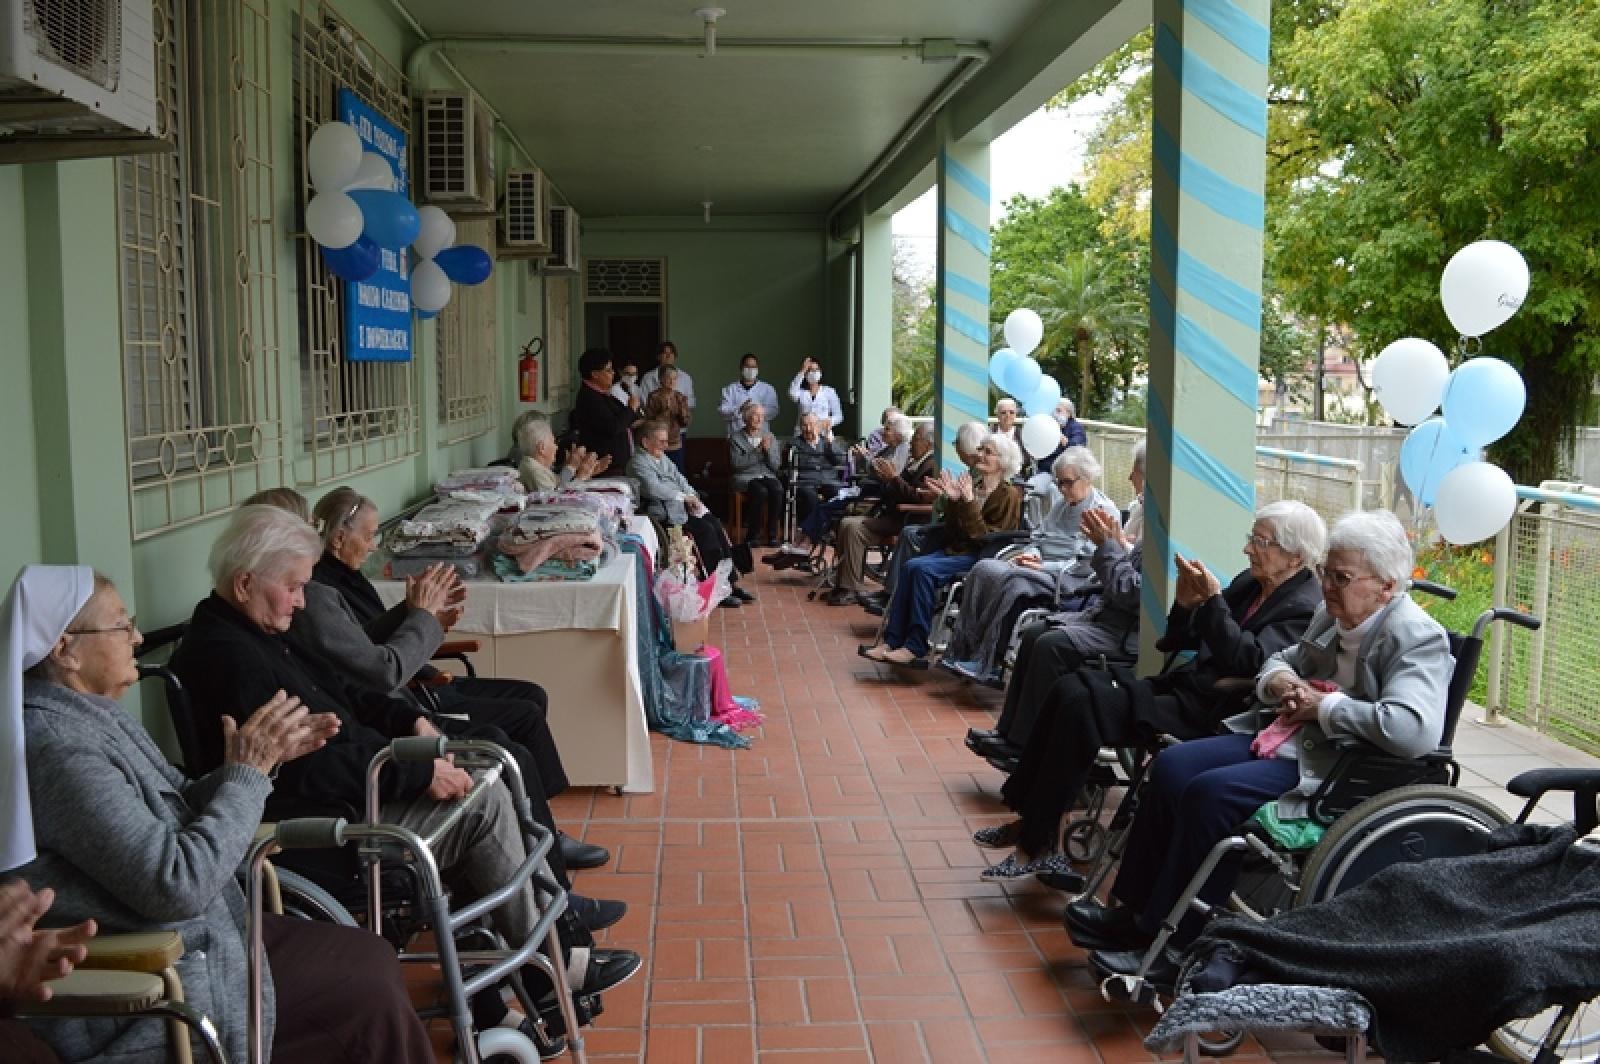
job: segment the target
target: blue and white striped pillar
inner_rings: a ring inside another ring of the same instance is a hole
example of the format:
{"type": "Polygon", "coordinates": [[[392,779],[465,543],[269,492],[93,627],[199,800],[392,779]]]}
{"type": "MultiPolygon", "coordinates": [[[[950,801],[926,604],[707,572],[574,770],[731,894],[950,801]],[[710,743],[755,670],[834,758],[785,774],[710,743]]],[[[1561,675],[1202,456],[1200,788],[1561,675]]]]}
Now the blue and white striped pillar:
{"type": "Polygon", "coordinates": [[[960,424],[988,417],[989,294],[990,236],[989,144],[946,143],[940,149],[937,171],[939,225],[936,288],[936,417],[941,463],[946,469],[963,469],[955,454],[954,441],[960,424]]]}
{"type": "Polygon", "coordinates": [[[1142,663],[1158,663],[1152,643],[1161,634],[1175,576],[1173,552],[1202,560],[1224,584],[1246,564],[1240,550],[1251,523],[1255,500],[1254,448],[1259,364],[1270,0],[1155,0],[1154,140],[1150,361],[1142,663]]]}

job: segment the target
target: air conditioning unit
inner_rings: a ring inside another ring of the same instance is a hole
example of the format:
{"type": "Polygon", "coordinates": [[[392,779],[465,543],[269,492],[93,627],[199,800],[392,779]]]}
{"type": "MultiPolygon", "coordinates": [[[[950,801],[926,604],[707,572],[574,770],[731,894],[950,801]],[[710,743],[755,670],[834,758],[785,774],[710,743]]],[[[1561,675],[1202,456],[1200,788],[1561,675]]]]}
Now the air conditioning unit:
{"type": "Polygon", "coordinates": [[[579,254],[579,218],[575,209],[569,206],[554,206],[549,209],[549,223],[551,252],[544,262],[544,273],[579,273],[581,261],[579,254]]]}
{"type": "Polygon", "coordinates": [[[171,150],[158,121],[151,0],[0,0],[0,163],[76,158],[171,150]]]}
{"type": "Polygon", "coordinates": [[[536,168],[509,169],[500,208],[497,258],[517,258],[549,255],[551,250],[547,186],[541,171],[536,168]]]}
{"type": "Polygon", "coordinates": [[[487,109],[475,94],[466,91],[436,90],[425,93],[421,101],[421,193],[427,202],[441,206],[455,214],[495,214],[495,178],[493,160],[493,121],[487,109]]]}

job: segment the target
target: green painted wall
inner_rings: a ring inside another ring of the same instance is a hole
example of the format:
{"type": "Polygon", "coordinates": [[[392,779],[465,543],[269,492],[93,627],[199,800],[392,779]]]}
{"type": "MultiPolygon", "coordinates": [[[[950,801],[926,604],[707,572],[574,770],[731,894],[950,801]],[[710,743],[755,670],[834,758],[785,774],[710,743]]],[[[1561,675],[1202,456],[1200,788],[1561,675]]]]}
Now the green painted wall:
{"type": "Polygon", "coordinates": [[[7,587],[19,569],[41,555],[33,410],[28,301],[30,281],[25,255],[19,250],[25,247],[26,200],[22,167],[0,167],[0,246],[12,250],[0,259],[0,371],[8,386],[0,391],[0,450],[7,458],[0,466],[0,497],[9,501],[0,510],[0,579],[7,587]]]}
{"type": "MultiPolygon", "coordinates": [[[[582,246],[584,257],[665,257],[667,291],[666,336],[678,345],[681,363],[694,377],[698,406],[691,432],[703,436],[723,433],[723,423],[715,408],[722,387],[736,378],[739,358],[748,351],[760,356],[764,378],[778,390],[782,410],[778,425],[784,433],[793,427],[794,410],[785,393],[805,356],[815,356],[823,366],[824,380],[843,391],[846,372],[844,348],[826,348],[823,327],[820,220],[805,219],[791,223],[770,220],[716,219],[708,226],[696,219],[628,220],[585,223],[582,246]]],[[[578,336],[574,346],[586,346],[578,336]]]]}

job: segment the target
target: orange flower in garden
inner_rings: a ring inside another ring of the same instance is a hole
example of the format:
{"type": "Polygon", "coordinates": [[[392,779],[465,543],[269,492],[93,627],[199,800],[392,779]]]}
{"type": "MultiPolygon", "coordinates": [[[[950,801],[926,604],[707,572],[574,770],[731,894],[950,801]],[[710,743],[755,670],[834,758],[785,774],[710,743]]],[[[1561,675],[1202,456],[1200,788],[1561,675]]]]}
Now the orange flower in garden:
{"type": "Polygon", "coordinates": [[[1481,552],[1480,559],[1481,563],[1485,565],[1494,565],[1494,560],[1493,555],[1487,551],[1481,552]]]}
{"type": "Polygon", "coordinates": [[[1426,571],[1420,566],[1413,569],[1412,578],[1415,580],[1426,579],[1426,571]]]}

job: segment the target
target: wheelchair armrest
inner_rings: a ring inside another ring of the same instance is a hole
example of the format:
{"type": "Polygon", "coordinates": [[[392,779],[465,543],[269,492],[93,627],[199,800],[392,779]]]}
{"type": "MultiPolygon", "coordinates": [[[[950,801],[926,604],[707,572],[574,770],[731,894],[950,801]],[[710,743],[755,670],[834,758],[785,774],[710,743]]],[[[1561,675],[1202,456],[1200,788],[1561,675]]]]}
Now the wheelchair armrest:
{"type": "Polygon", "coordinates": [[[933,506],[929,503],[899,503],[896,508],[899,513],[907,517],[928,516],[932,514],[933,506]]]}
{"type": "Polygon", "coordinates": [[[102,971],[124,971],[157,974],[173,966],[184,954],[184,944],[180,934],[172,929],[144,932],[98,935],[86,943],[87,955],[80,968],[102,971]]]}
{"type": "Polygon", "coordinates": [[[457,639],[444,641],[438,648],[433,656],[437,658],[452,658],[462,655],[476,653],[481,650],[481,642],[476,639],[457,639]]]}
{"type": "MultiPolygon", "coordinates": [[[[1213,685],[1213,690],[1217,693],[1227,695],[1239,694],[1246,691],[1253,690],[1255,682],[1253,678],[1245,677],[1221,677],[1213,685]]],[[[1345,741],[1335,739],[1336,744],[1345,741]]]]}
{"type": "Polygon", "coordinates": [[[110,1017],[132,1016],[146,1013],[165,999],[165,983],[154,974],[132,971],[80,969],[50,983],[52,995],[49,1001],[21,1003],[17,1015],[33,1017],[110,1017]]]}
{"type": "Polygon", "coordinates": [[[1600,826],[1600,812],[1597,808],[1597,799],[1600,795],[1600,769],[1570,768],[1543,768],[1521,773],[1508,782],[1507,789],[1513,795],[1528,799],[1517,823],[1524,822],[1542,796],[1550,791],[1570,791],[1573,795],[1574,810],[1573,821],[1580,835],[1588,835],[1600,826]]]}

